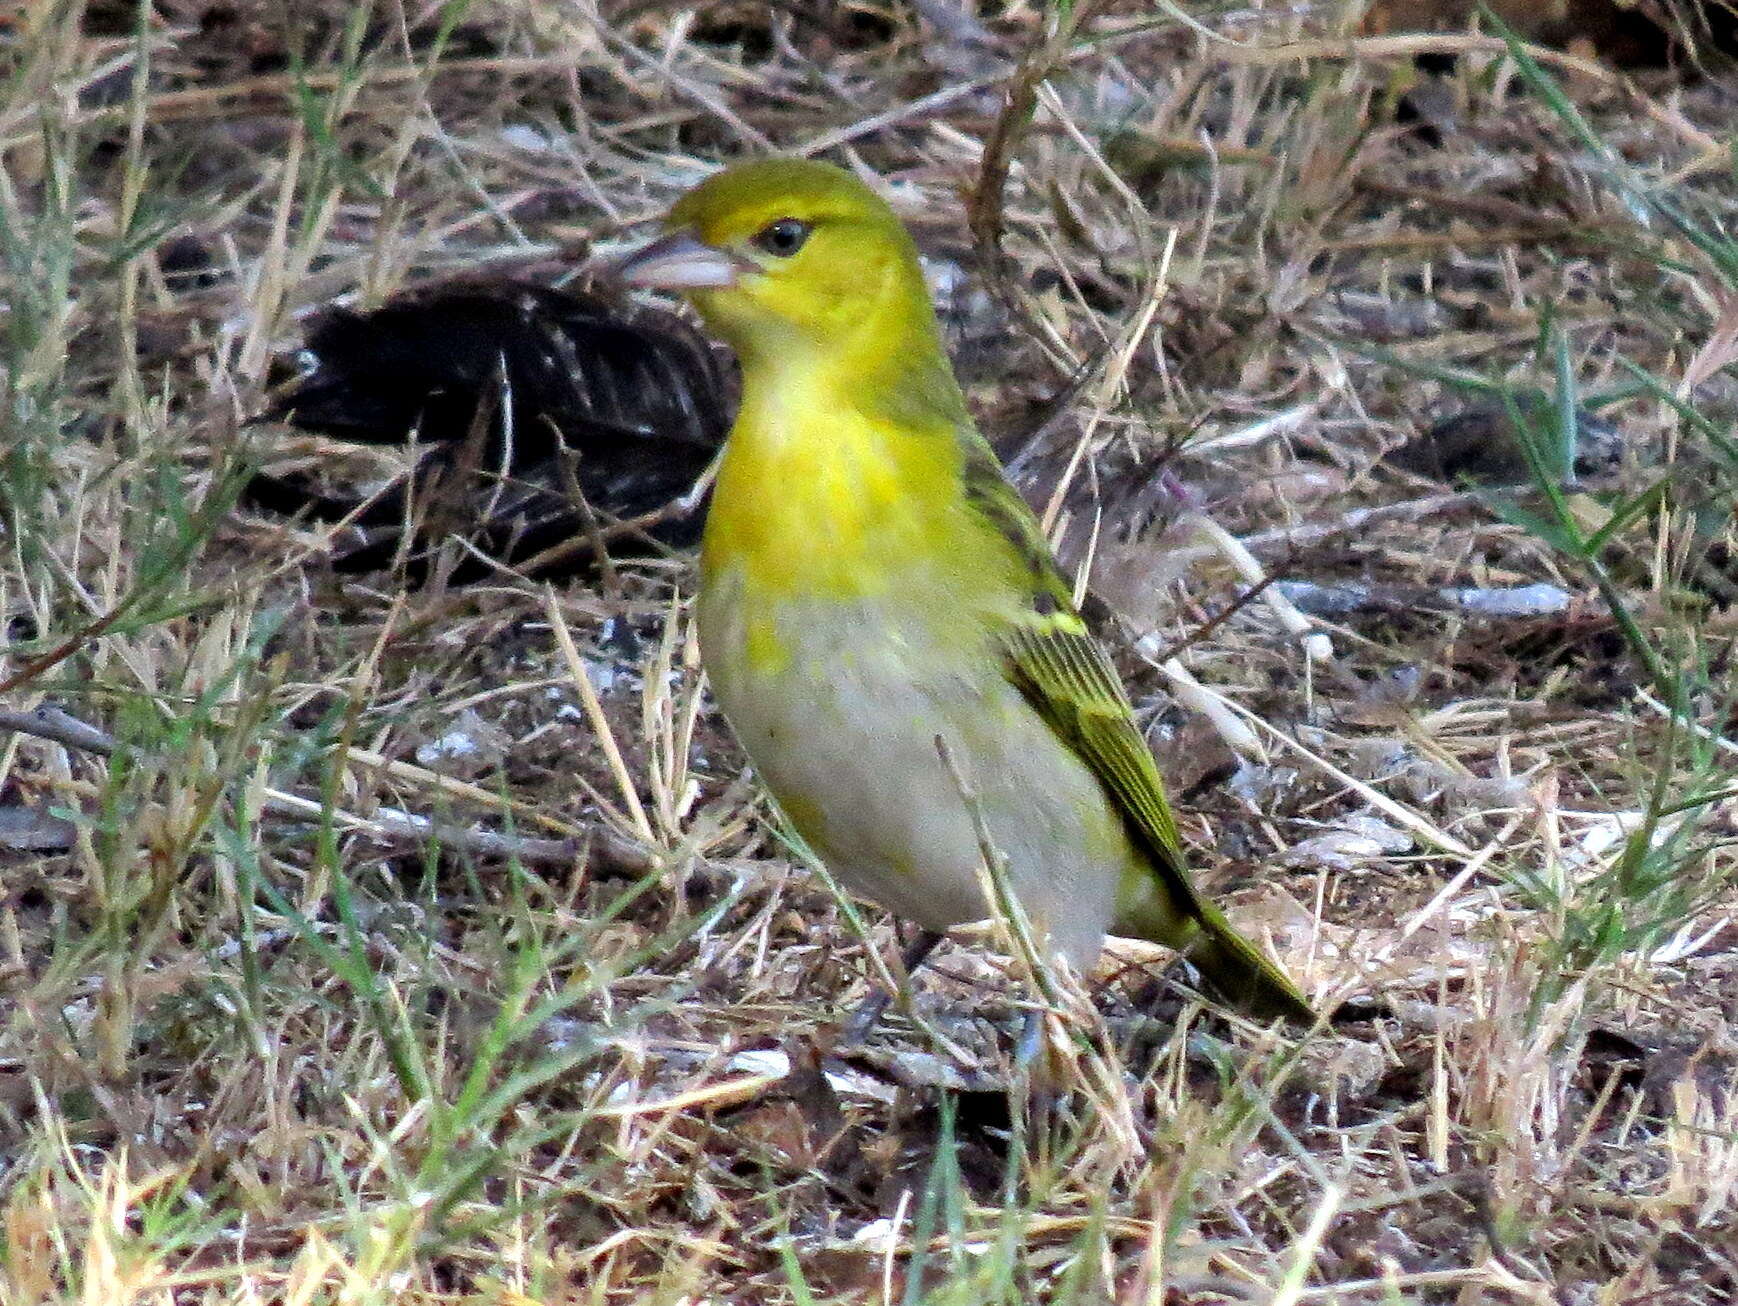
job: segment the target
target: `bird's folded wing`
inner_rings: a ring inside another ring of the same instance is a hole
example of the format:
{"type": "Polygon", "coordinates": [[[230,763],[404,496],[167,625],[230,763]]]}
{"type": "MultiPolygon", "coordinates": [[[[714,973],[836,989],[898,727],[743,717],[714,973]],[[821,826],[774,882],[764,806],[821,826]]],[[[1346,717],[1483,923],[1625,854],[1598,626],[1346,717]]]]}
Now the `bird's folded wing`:
{"type": "Polygon", "coordinates": [[[1127,699],[1106,653],[1071,612],[1058,612],[1017,625],[1006,641],[1008,676],[1061,739],[1090,767],[1119,809],[1178,913],[1186,916],[1198,932],[1184,948],[1212,989],[1255,1014],[1281,1017],[1306,1026],[1316,1019],[1310,1004],[1285,973],[1233,927],[1220,909],[1197,892],[1185,868],[1180,839],[1155,763],[1135,724],[1127,699]]]}
{"type": "Polygon", "coordinates": [[[1133,721],[1130,705],[1105,651],[1071,612],[1034,617],[1010,631],[1005,643],[1008,676],[1057,735],[1090,767],[1129,822],[1179,906],[1194,910],[1200,901],[1185,871],[1180,838],[1153,758],[1133,721]]]}
{"type": "Polygon", "coordinates": [[[1006,542],[1013,573],[1022,575],[1032,602],[1001,638],[1005,674],[1057,736],[1093,772],[1121,816],[1168,900],[1161,914],[1173,918],[1161,942],[1183,946],[1210,986],[1247,1010],[1308,1025],[1314,1022],[1312,1007],[1282,970],[1236,931],[1220,909],[1198,893],[1186,869],[1180,837],[1154,760],[1135,724],[1131,707],[1112,663],[1074,609],[1071,596],[1028,506],[1003,476],[988,446],[969,432],[964,435],[963,471],[967,502],[1006,542]]]}
{"type": "Polygon", "coordinates": [[[1033,605],[1009,630],[1003,641],[1007,675],[1051,728],[1093,771],[1124,815],[1179,907],[1201,917],[1200,901],[1184,870],[1181,842],[1152,756],[1134,724],[1131,708],[1115,670],[1101,645],[1088,633],[1030,508],[1005,478],[989,446],[972,432],[962,435],[964,483],[968,505],[1006,542],[1014,570],[1025,573],[1033,605]]]}

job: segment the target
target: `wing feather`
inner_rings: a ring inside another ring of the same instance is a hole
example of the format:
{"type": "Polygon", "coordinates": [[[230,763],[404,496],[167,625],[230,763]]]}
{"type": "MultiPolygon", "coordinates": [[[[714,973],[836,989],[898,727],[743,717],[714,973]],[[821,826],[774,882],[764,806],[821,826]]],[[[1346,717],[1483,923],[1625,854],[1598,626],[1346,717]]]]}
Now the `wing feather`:
{"type": "Polygon", "coordinates": [[[1127,695],[1104,647],[1087,631],[1030,510],[1002,474],[991,450],[979,440],[968,447],[965,469],[968,501],[1009,543],[1013,565],[1029,577],[1032,609],[1011,625],[1003,640],[1006,674],[1038,714],[1095,775],[1118,810],[1172,907],[1172,937],[1158,941],[1183,946],[1209,983],[1225,997],[1253,1011],[1309,1024],[1316,1018],[1308,1002],[1278,966],[1238,933],[1218,907],[1200,895],[1187,870],[1180,837],[1155,761],[1136,725],[1127,695]]]}

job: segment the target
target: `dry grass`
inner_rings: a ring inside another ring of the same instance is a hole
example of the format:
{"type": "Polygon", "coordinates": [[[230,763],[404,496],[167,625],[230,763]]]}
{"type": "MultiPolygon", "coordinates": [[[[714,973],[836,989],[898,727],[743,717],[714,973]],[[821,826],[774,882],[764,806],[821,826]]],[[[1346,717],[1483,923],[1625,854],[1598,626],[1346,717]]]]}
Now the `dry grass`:
{"type": "Polygon", "coordinates": [[[0,582],[6,710],[56,703],[71,715],[0,737],[0,1301],[82,1301],[1721,1302],[1738,1292],[1738,927],[1734,926],[1729,612],[1706,594],[1729,559],[1738,285],[1730,86],[1621,76],[1572,55],[1516,64],[1492,37],[1345,41],[1358,7],[1102,6],[1058,30],[1035,2],[1000,6],[987,47],[879,3],[296,6],[166,0],[156,6],[34,4],[0,28],[0,236],[6,317],[0,582]],[[313,306],[378,298],[428,275],[611,247],[716,161],[769,146],[822,153],[884,175],[930,256],[970,397],[1131,639],[1125,669],[1178,791],[1202,874],[1315,991],[1388,1002],[1390,1011],[1292,1046],[1201,1011],[1139,967],[1119,968],[1073,1018],[1048,1098],[1008,1082],[1007,1045],[1023,995],[981,946],[955,945],[861,1055],[820,1062],[828,1028],[877,970],[850,909],[793,861],[704,700],[686,616],[685,562],[622,562],[611,585],[554,592],[513,578],[453,593],[333,577],[318,532],[230,510],[244,468],[307,443],[244,423],[313,306]],[[1373,466],[1481,383],[1539,388],[1597,411],[1625,434],[1623,469],[1598,492],[1492,499],[1373,466]],[[1201,531],[1239,536],[1300,603],[1343,597],[1319,658],[1201,531]],[[1455,127],[1435,142],[1394,120],[1415,49],[1469,49],[1451,80],[1455,127]],[[1567,601],[1495,616],[1464,594],[1544,582],[1567,601]],[[1037,425],[1078,376],[1067,417],[1037,425]]]}

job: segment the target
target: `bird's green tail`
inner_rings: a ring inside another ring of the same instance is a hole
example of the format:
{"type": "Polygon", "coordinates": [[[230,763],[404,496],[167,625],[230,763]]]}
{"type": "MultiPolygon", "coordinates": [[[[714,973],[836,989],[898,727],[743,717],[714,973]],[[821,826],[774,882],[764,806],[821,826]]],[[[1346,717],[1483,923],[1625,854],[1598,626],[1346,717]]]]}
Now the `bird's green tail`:
{"type": "Polygon", "coordinates": [[[1260,1019],[1283,1018],[1295,1024],[1312,1027],[1318,1018],[1310,1003],[1280,967],[1235,930],[1219,909],[1203,901],[1196,934],[1180,951],[1201,974],[1212,994],[1227,1004],[1260,1019]]]}

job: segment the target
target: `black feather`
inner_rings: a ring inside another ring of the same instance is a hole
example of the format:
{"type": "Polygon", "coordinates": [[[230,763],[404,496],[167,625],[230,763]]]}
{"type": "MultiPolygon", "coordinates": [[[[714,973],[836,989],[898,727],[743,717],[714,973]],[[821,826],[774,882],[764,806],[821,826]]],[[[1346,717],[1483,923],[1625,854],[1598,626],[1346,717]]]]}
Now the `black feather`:
{"type": "MultiPolygon", "coordinates": [[[[435,486],[446,520],[467,522],[481,552],[510,564],[585,534],[585,519],[570,497],[559,453],[575,454],[577,482],[594,514],[606,524],[661,512],[690,490],[722,444],[734,407],[729,380],[712,346],[685,322],[671,314],[579,293],[517,283],[451,284],[401,296],[368,313],[333,309],[317,321],[306,342],[315,364],[260,416],[357,444],[402,444],[414,437],[427,450],[414,475],[371,500],[328,493],[293,478],[258,475],[243,496],[251,506],[333,520],[355,513],[358,525],[384,527],[406,522],[408,502],[435,486]]],[[[378,533],[334,562],[343,571],[385,566],[399,550],[398,539],[378,533]]],[[[698,537],[698,511],[653,523],[639,540],[684,547],[698,537]]],[[[541,572],[556,575],[587,564],[584,549],[541,572]]],[[[413,541],[413,558],[427,554],[438,541],[421,536],[413,541]]],[[[635,540],[613,539],[611,547],[633,552],[635,540]]]]}

